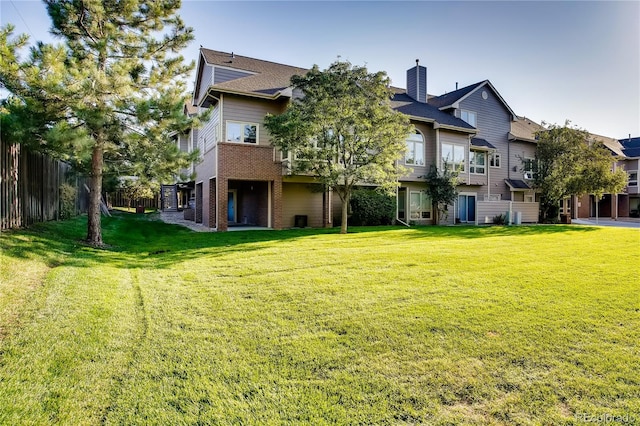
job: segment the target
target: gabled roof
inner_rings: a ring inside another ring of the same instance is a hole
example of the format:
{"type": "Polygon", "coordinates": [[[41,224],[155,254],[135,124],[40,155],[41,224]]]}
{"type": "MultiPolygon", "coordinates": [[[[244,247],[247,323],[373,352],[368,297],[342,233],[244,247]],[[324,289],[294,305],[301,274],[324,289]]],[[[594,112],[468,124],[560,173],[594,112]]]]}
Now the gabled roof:
{"type": "Polygon", "coordinates": [[[505,179],[505,182],[509,188],[513,191],[517,191],[528,190],[532,189],[526,182],[522,180],[512,179],[505,179]]]}
{"type": "Polygon", "coordinates": [[[486,140],[481,138],[475,137],[474,136],[471,140],[471,146],[475,148],[482,148],[494,150],[496,149],[496,147],[486,140]]]}
{"type": "Polygon", "coordinates": [[[631,158],[640,157],[640,137],[636,137],[634,138],[620,139],[619,142],[621,143],[623,152],[626,156],[631,158]]]}
{"type": "Polygon", "coordinates": [[[219,92],[236,93],[260,97],[275,98],[287,91],[290,86],[291,76],[305,74],[308,70],[306,69],[238,55],[231,53],[200,48],[201,57],[207,64],[250,73],[250,75],[212,85],[211,88],[219,92]]]}
{"type": "Polygon", "coordinates": [[[442,109],[455,108],[453,105],[466,97],[486,82],[489,80],[484,80],[486,81],[479,82],[440,96],[434,96],[429,98],[428,103],[438,108],[442,109]]]}
{"type": "Polygon", "coordinates": [[[535,132],[546,130],[543,126],[531,120],[526,117],[516,117],[519,119],[516,121],[512,121],[510,124],[510,131],[508,135],[509,140],[514,141],[522,141],[536,143],[535,132]]]}
{"type": "Polygon", "coordinates": [[[391,102],[392,108],[409,116],[413,119],[418,121],[433,122],[435,128],[448,128],[469,133],[476,133],[476,129],[464,121],[460,119],[442,111],[435,107],[426,103],[416,101],[408,95],[404,89],[396,88],[392,88],[394,93],[391,102]]]}
{"type": "Polygon", "coordinates": [[[612,154],[617,156],[624,157],[625,155],[622,144],[616,139],[604,136],[594,134],[590,133],[589,135],[596,141],[601,143],[612,152],[612,154]]]}
{"type": "Polygon", "coordinates": [[[459,108],[459,103],[476,91],[485,86],[490,88],[509,112],[514,120],[516,120],[517,116],[488,79],[480,82],[467,86],[449,93],[439,96],[432,97],[428,99],[428,103],[442,110],[454,108],[459,108]]]}

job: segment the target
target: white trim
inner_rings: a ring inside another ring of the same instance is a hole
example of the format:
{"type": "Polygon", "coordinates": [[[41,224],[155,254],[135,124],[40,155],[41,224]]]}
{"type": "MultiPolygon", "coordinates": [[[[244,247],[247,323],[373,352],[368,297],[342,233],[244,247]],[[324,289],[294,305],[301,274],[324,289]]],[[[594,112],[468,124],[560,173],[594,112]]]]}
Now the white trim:
{"type": "Polygon", "coordinates": [[[254,145],[259,145],[259,123],[250,122],[234,120],[225,120],[225,136],[226,134],[225,142],[239,143],[243,144],[254,145]],[[239,141],[231,140],[229,139],[229,135],[228,128],[229,124],[236,124],[240,125],[241,129],[240,136],[243,139],[239,141]],[[255,126],[256,133],[255,136],[255,143],[245,142],[244,137],[244,126],[255,126]]]}
{"type": "Polygon", "coordinates": [[[415,132],[421,136],[422,140],[421,142],[410,140],[410,138],[413,134],[409,136],[409,137],[405,139],[405,147],[410,142],[414,144],[414,155],[413,157],[414,163],[407,163],[407,159],[408,149],[405,153],[404,160],[405,165],[425,167],[426,163],[426,139],[424,135],[420,130],[416,128],[415,132]],[[422,164],[416,164],[415,162],[415,143],[422,143],[422,164]]]}

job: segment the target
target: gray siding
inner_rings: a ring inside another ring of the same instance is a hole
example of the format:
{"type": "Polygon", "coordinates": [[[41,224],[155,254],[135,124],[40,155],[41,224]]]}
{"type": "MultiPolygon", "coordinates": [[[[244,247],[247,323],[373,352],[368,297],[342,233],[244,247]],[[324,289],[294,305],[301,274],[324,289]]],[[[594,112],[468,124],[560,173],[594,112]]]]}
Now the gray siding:
{"type": "Polygon", "coordinates": [[[226,125],[227,121],[234,121],[258,124],[258,145],[270,145],[270,140],[269,134],[263,124],[264,118],[267,113],[278,114],[284,111],[284,105],[276,102],[258,99],[250,99],[228,95],[224,95],[223,108],[222,132],[223,140],[226,140],[226,125]]]}
{"type": "MultiPolygon", "coordinates": [[[[508,173],[509,179],[523,179],[523,165],[522,160],[525,158],[535,158],[536,145],[534,143],[522,142],[510,142],[508,158],[508,173]]],[[[507,157],[503,155],[503,161],[507,159],[507,157]]]]}
{"type": "Polygon", "coordinates": [[[426,102],[427,96],[427,71],[426,67],[421,66],[414,67],[406,71],[407,83],[407,94],[417,101],[422,102],[426,102]],[[418,68],[417,72],[416,68],[418,68]]]}
{"type": "Polygon", "coordinates": [[[311,192],[309,184],[299,183],[283,183],[282,190],[283,194],[282,209],[282,226],[286,228],[295,227],[295,215],[306,215],[308,220],[307,224],[311,227],[323,227],[322,215],[323,211],[323,192],[311,192]]]}
{"type": "MultiPolygon", "coordinates": [[[[484,139],[496,147],[501,156],[502,163],[500,168],[493,168],[489,171],[490,175],[491,194],[495,194],[500,193],[503,200],[509,199],[510,192],[504,180],[508,178],[508,167],[507,163],[508,151],[508,134],[510,130],[511,114],[495,94],[491,88],[485,85],[473,93],[467,98],[460,103],[460,109],[476,112],[476,127],[478,131],[477,137],[484,139]],[[483,90],[487,92],[487,99],[483,99],[482,94],[483,90]]],[[[487,188],[485,184],[478,192],[479,200],[482,196],[487,194],[487,188]]],[[[457,111],[455,115],[460,116],[460,111],[457,111]]]]}
{"type": "Polygon", "coordinates": [[[237,79],[248,76],[253,75],[253,74],[241,71],[236,70],[217,67],[214,67],[213,84],[219,84],[228,81],[237,79]]]}
{"type": "Polygon", "coordinates": [[[435,146],[436,142],[435,130],[433,128],[431,124],[421,123],[413,123],[417,130],[421,132],[425,140],[424,152],[425,158],[425,162],[424,166],[406,165],[404,161],[404,157],[401,157],[400,164],[409,169],[409,172],[401,178],[406,181],[425,181],[422,176],[426,175],[431,165],[434,164],[436,152],[435,146]]]}
{"type": "Polygon", "coordinates": [[[206,94],[208,89],[212,83],[213,71],[213,67],[209,65],[204,65],[201,76],[201,79],[199,83],[199,97],[196,101],[199,105],[202,100],[206,94]]]}

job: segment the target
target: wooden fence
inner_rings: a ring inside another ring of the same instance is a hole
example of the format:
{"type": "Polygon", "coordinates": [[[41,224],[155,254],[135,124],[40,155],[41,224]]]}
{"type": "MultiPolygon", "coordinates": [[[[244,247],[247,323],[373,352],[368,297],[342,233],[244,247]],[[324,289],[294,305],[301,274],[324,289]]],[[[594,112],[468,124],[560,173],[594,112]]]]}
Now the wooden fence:
{"type": "Polygon", "coordinates": [[[125,195],[124,191],[118,191],[114,192],[110,192],[105,194],[105,199],[107,204],[109,208],[115,207],[128,208],[135,208],[140,205],[146,209],[159,209],[160,204],[159,199],[160,195],[158,194],[152,198],[146,198],[131,200],[125,195]]]}
{"type": "Polygon", "coordinates": [[[60,219],[61,211],[60,186],[66,182],[76,187],[78,192],[76,198],[76,213],[87,212],[87,194],[84,188],[85,178],[72,178],[70,174],[71,168],[69,164],[51,158],[43,154],[31,152],[21,146],[0,142],[0,230],[29,226],[34,223],[60,219]]]}

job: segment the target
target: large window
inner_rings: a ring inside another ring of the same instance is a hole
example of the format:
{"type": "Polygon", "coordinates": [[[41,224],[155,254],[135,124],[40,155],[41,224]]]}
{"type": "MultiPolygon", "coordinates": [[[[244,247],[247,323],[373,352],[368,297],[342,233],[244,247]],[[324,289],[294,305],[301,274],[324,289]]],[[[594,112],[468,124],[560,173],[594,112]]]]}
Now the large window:
{"type": "Polygon", "coordinates": [[[425,164],[424,147],[424,137],[419,131],[415,131],[415,133],[411,134],[406,141],[406,145],[405,164],[410,165],[415,165],[422,166],[425,164]]]}
{"type": "Polygon", "coordinates": [[[486,172],[486,156],[485,152],[475,151],[470,151],[469,164],[470,173],[475,174],[480,174],[484,175],[486,172]]]}
{"type": "Polygon", "coordinates": [[[431,201],[427,194],[423,191],[410,191],[410,219],[412,220],[431,219],[431,201]]]}
{"type": "Polygon", "coordinates": [[[256,144],[258,139],[258,125],[253,123],[249,123],[235,122],[228,121],[227,124],[226,140],[232,142],[247,143],[256,144]]]}
{"type": "Polygon", "coordinates": [[[469,124],[475,127],[476,127],[476,113],[471,111],[465,110],[461,110],[460,113],[460,118],[469,124]]]}
{"type": "Polygon", "coordinates": [[[465,154],[466,148],[462,145],[458,145],[443,143],[441,147],[442,157],[442,169],[452,169],[456,171],[461,171],[461,172],[465,170],[465,154]]]}
{"type": "Polygon", "coordinates": [[[635,171],[628,171],[628,186],[638,186],[638,172],[637,170],[635,171]]]}

